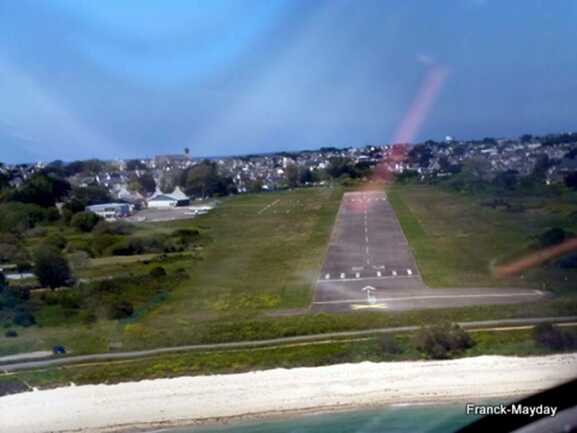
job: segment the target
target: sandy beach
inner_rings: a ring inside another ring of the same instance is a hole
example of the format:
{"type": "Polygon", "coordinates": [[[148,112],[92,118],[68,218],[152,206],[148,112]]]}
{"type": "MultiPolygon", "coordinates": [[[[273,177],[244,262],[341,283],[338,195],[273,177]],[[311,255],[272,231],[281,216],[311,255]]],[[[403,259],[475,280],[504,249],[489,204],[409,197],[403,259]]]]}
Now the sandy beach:
{"type": "Polygon", "coordinates": [[[0,397],[0,424],[4,433],[91,432],[114,432],[211,422],[223,422],[241,418],[277,416],[304,412],[337,410],[393,404],[434,403],[449,401],[473,401],[524,396],[569,380],[577,376],[577,353],[540,357],[518,357],[486,356],[444,361],[424,361],[345,364],[312,368],[278,369],[238,374],[175,378],[106,385],[72,386],[0,397]]]}

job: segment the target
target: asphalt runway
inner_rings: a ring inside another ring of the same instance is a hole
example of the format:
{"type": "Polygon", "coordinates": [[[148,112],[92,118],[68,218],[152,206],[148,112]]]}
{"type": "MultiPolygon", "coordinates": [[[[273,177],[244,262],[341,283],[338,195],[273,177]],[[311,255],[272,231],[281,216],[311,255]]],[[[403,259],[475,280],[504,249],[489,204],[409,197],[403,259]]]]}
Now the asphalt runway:
{"type": "Polygon", "coordinates": [[[319,279],[316,285],[315,294],[311,309],[318,312],[322,311],[339,312],[355,310],[403,310],[454,307],[484,304],[504,304],[537,301],[548,295],[538,290],[507,288],[428,288],[422,280],[413,255],[396,216],[384,192],[357,192],[344,194],[319,279]]]}

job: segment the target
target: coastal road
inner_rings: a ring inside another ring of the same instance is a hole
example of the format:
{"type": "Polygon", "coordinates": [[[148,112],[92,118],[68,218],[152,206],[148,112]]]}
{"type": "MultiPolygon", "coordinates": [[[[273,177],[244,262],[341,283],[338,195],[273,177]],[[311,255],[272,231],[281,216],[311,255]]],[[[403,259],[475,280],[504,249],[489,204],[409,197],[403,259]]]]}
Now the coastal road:
{"type": "MultiPolygon", "coordinates": [[[[0,358],[0,371],[6,375],[23,370],[39,369],[62,365],[81,364],[97,362],[109,362],[120,360],[143,358],[166,354],[199,350],[238,349],[246,349],[260,347],[272,347],[290,344],[305,343],[315,344],[321,341],[329,341],[334,339],[367,337],[382,334],[393,334],[403,332],[413,332],[419,330],[421,326],[412,326],[406,326],[368,329],[353,331],[345,331],[277,338],[262,340],[176,346],[137,351],[104,353],[70,356],[54,357],[46,359],[32,359],[13,362],[3,362],[0,358]]],[[[560,316],[558,317],[523,318],[459,322],[460,327],[470,330],[498,331],[512,329],[512,327],[531,327],[540,323],[550,323],[562,326],[577,326],[577,316],[560,316]]]]}
{"type": "Polygon", "coordinates": [[[384,192],[370,191],[345,193],[343,197],[319,279],[317,283],[311,309],[315,312],[342,312],[354,310],[385,310],[398,311],[415,309],[455,307],[484,304],[505,304],[538,301],[548,295],[538,290],[511,288],[454,288],[432,289],[426,286],[421,277],[415,260],[397,217],[384,192]]]}

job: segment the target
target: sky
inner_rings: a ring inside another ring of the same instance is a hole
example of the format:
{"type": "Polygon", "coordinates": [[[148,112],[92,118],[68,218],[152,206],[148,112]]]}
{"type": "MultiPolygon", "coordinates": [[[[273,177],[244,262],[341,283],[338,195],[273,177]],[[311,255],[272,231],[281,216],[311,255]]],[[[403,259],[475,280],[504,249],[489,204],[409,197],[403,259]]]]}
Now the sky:
{"type": "Polygon", "coordinates": [[[168,153],[182,153],[187,146],[192,156],[215,156],[389,143],[399,141],[415,142],[446,137],[475,138],[570,131],[576,129],[577,71],[577,1],[563,0],[261,0],[0,0],[0,161],[10,163],[55,160],[141,158],[168,153]]]}

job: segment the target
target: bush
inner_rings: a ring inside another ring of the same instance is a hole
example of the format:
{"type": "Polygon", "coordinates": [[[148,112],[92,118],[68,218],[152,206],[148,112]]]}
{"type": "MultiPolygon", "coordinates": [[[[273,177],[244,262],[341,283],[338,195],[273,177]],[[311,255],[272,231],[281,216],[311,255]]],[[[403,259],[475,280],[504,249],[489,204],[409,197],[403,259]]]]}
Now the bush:
{"type": "Polygon", "coordinates": [[[69,265],[66,259],[61,252],[51,247],[44,246],[37,250],[34,257],[34,273],[38,279],[41,285],[53,289],[68,284],[71,278],[69,265]]]}
{"type": "Polygon", "coordinates": [[[564,229],[557,227],[551,228],[541,234],[538,238],[538,245],[543,248],[559,244],[561,243],[568,237],[568,233],[564,229]]]}
{"type": "Polygon", "coordinates": [[[53,233],[45,238],[46,239],[42,242],[44,246],[45,245],[52,247],[61,251],[66,247],[67,241],[61,234],[57,233],[53,233]]]}
{"type": "Polygon", "coordinates": [[[200,237],[199,231],[195,229],[180,229],[172,233],[171,237],[175,240],[177,245],[183,248],[187,248],[198,241],[200,237]]]}
{"type": "Polygon", "coordinates": [[[9,232],[22,232],[32,228],[41,223],[56,221],[59,217],[58,211],[53,208],[44,208],[34,204],[12,202],[0,204],[0,231],[9,232]]]}
{"type": "Polygon", "coordinates": [[[98,215],[92,212],[87,211],[83,211],[76,214],[71,218],[70,225],[75,228],[83,232],[91,232],[101,219],[98,215]]]}
{"type": "Polygon", "coordinates": [[[86,310],[82,310],[79,314],[79,319],[82,323],[87,325],[95,323],[97,321],[97,317],[95,313],[91,311],[86,310]]]}
{"type": "Polygon", "coordinates": [[[130,224],[123,221],[109,222],[102,220],[97,223],[98,224],[94,227],[93,232],[97,234],[122,235],[128,235],[134,232],[134,227],[130,224]]]}
{"type": "Polygon", "coordinates": [[[396,339],[393,335],[386,334],[378,339],[378,345],[381,351],[386,354],[398,354],[402,353],[402,348],[399,344],[396,339]]]}
{"type": "Polygon", "coordinates": [[[129,302],[125,300],[120,300],[111,305],[110,312],[109,310],[109,315],[111,319],[116,319],[118,320],[127,318],[133,315],[134,309],[133,305],[129,302]]]}
{"type": "Polygon", "coordinates": [[[84,251],[79,251],[69,254],[68,258],[71,266],[74,270],[79,270],[84,269],[89,266],[90,261],[90,257],[88,253],[84,251]]]}
{"type": "Polygon", "coordinates": [[[37,322],[36,321],[34,317],[30,312],[26,311],[18,311],[15,315],[13,320],[14,324],[20,326],[24,327],[28,327],[33,325],[37,322]]]}
{"type": "Polygon", "coordinates": [[[541,323],[534,327],[533,332],[533,339],[538,345],[551,350],[568,350],[577,348],[577,335],[573,332],[563,330],[549,323],[541,323]]]}
{"type": "Polygon", "coordinates": [[[118,243],[121,237],[106,233],[98,233],[100,234],[95,234],[92,238],[91,248],[94,254],[94,255],[101,256],[107,254],[112,246],[117,243],[118,243]]]}
{"type": "Polygon", "coordinates": [[[5,337],[9,338],[13,338],[18,336],[18,333],[14,330],[10,330],[12,329],[5,331],[5,337]]]}
{"type": "Polygon", "coordinates": [[[167,275],[167,273],[165,269],[161,266],[155,266],[149,273],[149,275],[154,278],[161,278],[167,275]]]}
{"type": "Polygon", "coordinates": [[[429,327],[423,327],[417,334],[415,338],[415,345],[418,350],[425,353],[428,358],[435,359],[447,359],[457,354],[461,353],[475,344],[471,337],[457,324],[446,323],[429,327]]]}

